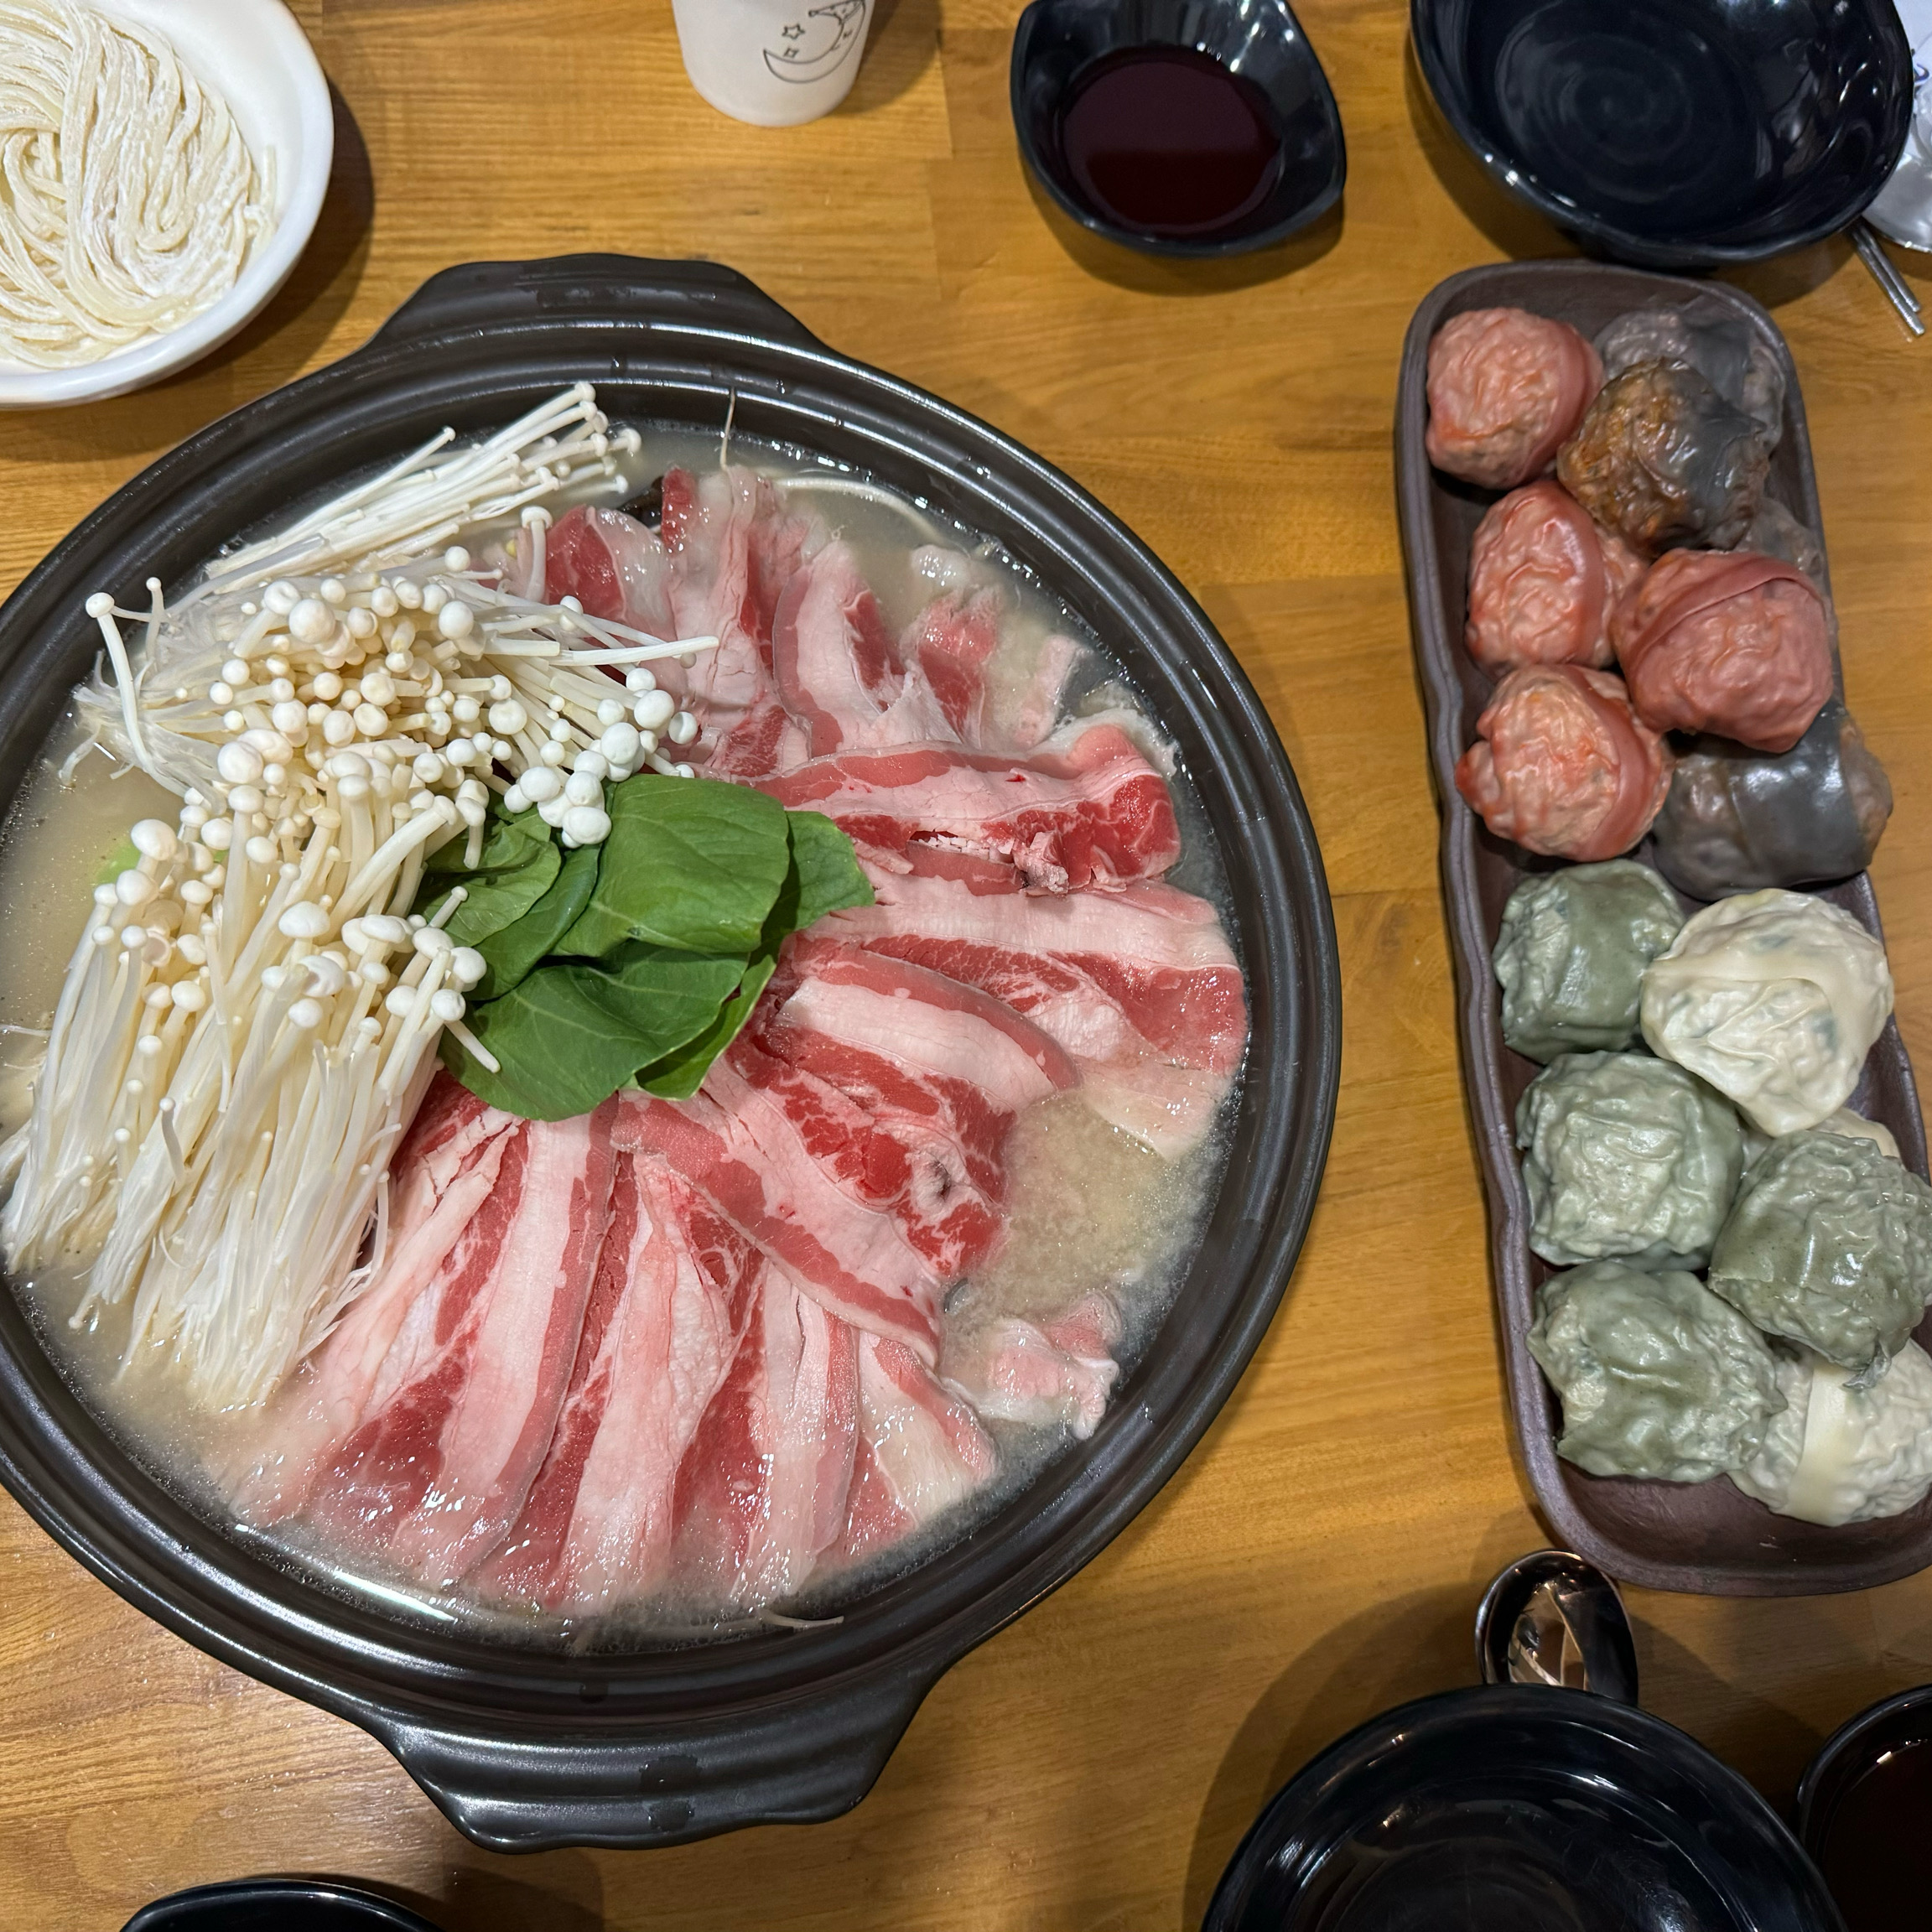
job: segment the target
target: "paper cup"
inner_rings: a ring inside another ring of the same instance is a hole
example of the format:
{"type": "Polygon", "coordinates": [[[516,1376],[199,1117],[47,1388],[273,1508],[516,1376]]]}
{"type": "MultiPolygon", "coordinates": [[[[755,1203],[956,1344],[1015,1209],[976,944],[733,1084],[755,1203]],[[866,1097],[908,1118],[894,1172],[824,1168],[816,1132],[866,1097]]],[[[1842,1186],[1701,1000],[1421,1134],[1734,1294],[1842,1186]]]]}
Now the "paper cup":
{"type": "Polygon", "coordinates": [[[674,14],[684,64],[692,83],[704,99],[726,115],[757,125],[786,127],[813,120],[834,110],[849,93],[861,62],[873,0],[674,0],[674,14]]]}

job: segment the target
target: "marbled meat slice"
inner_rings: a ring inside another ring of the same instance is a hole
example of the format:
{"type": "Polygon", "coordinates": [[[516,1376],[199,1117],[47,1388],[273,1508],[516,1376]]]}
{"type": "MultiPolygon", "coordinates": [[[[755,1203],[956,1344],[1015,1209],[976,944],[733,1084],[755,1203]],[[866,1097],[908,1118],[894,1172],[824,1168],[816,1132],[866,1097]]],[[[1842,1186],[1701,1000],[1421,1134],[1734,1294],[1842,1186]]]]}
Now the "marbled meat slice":
{"type": "Polygon", "coordinates": [[[989,588],[973,592],[947,591],[932,600],[914,619],[898,644],[901,662],[918,666],[953,735],[967,745],[989,750],[987,667],[1000,644],[1001,600],[997,592],[989,588]]]}
{"type": "Polygon", "coordinates": [[[673,469],[665,475],[662,538],[672,555],[670,598],[674,632],[680,637],[716,636],[717,647],[699,652],[688,669],[670,659],[652,667],[661,683],[699,710],[704,731],[699,747],[711,753],[744,719],[774,699],[771,652],[774,618],[787,586],[801,569],[807,547],[821,533],[811,518],[787,512],[772,480],[743,468],[730,468],[693,480],[689,472],[673,469]]]}
{"type": "Polygon", "coordinates": [[[945,1285],[891,1213],[850,1190],[811,1151],[781,1099],[766,1086],[753,1084],[729,1055],[714,1064],[699,1093],[688,1102],[671,1103],[635,1093],[621,1094],[620,1143],[658,1153],[744,1235],[783,1269],[807,1293],[843,1321],[899,1337],[928,1362],[937,1359],[938,1311],[945,1285]]]}
{"type": "Polygon", "coordinates": [[[911,962],[979,989],[1015,1009],[1059,1043],[1077,1063],[1086,1098],[1107,1117],[1165,1154],[1182,1151],[1207,1132],[1245,1048],[1248,1018],[1241,974],[1214,910],[1208,902],[1156,881],[1140,882],[1119,891],[1051,896],[1023,892],[1010,868],[934,853],[906,875],[875,870],[875,904],[835,914],[818,930],[850,943],[911,962]]]}
{"type": "Polygon", "coordinates": [[[1124,731],[1109,722],[1071,726],[1025,761],[928,742],[818,758],[761,786],[789,809],[816,810],[835,820],[872,863],[888,871],[906,870],[926,848],[998,860],[1012,867],[1027,889],[1054,895],[1089,887],[1109,889],[1164,873],[1179,856],[1179,831],[1166,782],[1124,731]]]}
{"type": "Polygon", "coordinates": [[[1082,1441],[1090,1436],[1104,1414],[1119,1371],[1114,1353],[1122,1331],[1119,1309],[1110,1295],[1097,1291],[1056,1318],[1036,1321],[1016,1317],[998,1317],[953,1346],[950,1337],[941,1365],[942,1380],[967,1400],[979,1415],[1036,1426],[1064,1426],[1082,1441]]]}
{"type": "Polygon", "coordinates": [[[969,1405],[946,1388],[912,1353],[888,1337],[865,1334],[859,1344],[860,1426],[884,1493],[896,1507],[899,1534],[925,1526],[971,1495],[993,1476],[998,1464],[995,1446],[969,1405]]]}
{"type": "Polygon", "coordinates": [[[392,1211],[373,1278],[315,1356],[280,1393],[262,1440],[236,1472],[236,1507],[245,1520],[263,1524],[284,1519],[302,1509],[321,1467],[362,1422],[402,1327],[423,1296],[484,1268],[506,1223],[484,1211],[495,1194],[506,1150],[520,1135],[522,1123],[485,1104],[439,1071],[391,1167],[392,1211]]]}
{"type": "Polygon", "coordinates": [[[618,622],[667,640],[674,617],[670,589],[674,562],[660,535],[636,519],[614,509],[580,505],[567,512],[545,534],[543,598],[553,603],[572,595],[589,615],[618,622]]]}
{"type": "MultiPolygon", "coordinates": [[[[792,574],[776,608],[771,634],[771,665],[782,704],[804,729],[812,756],[927,739],[958,741],[958,735],[917,657],[907,662],[848,544],[834,540],[792,574]]],[[[961,696],[951,658],[934,652],[957,700],[961,696]]]]}
{"type": "Polygon", "coordinates": [[[708,1409],[680,1469],[676,1493],[673,1587],[699,1608],[756,1607],[800,1589],[843,1528],[852,1476],[859,1407],[856,1332],[797,1290],[782,1269],[766,1266],[756,1309],[721,1390],[708,1409]]]}
{"type": "Polygon", "coordinates": [[[548,1452],[516,1524],[479,1577],[485,1589],[561,1611],[591,1612],[661,1588],[669,1573],[678,1471],[694,1435],[723,1383],[758,1304],[765,1259],[666,1165],[649,1155],[622,1151],[616,1157],[611,1218],[595,1275],[571,1383],[548,1452]]]}
{"type": "Polygon", "coordinates": [[[511,1528],[552,1440],[574,1362],[610,1208],[615,1104],[608,1102],[594,1114],[553,1124],[519,1122],[506,1140],[495,1184],[428,1285],[408,1309],[376,1377],[360,1424],[319,1473],[308,1509],[338,1530],[350,1547],[381,1554],[397,1566],[433,1584],[449,1584],[465,1576],[511,1528]]]}
{"type": "Polygon", "coordinates": [[[823,1130],[804,1137],[820,1160],[847,1166],[900,1220],[910,1240],[948,1284],[989,1258],[1005,1231],[1005,1143],[1016,1114],[1027,1105],[1078,1083],[1078,1073],[1059,1045],[999,1000],[901,960],[803,937],[788,949],[782,978],[751,1024],[759,1049],[787,1068],[786,1090],[810,1095],[827,1088],[848,1113],[852,1125],[835,1128],[836,1106],[823,1106],[823,1130]]]}

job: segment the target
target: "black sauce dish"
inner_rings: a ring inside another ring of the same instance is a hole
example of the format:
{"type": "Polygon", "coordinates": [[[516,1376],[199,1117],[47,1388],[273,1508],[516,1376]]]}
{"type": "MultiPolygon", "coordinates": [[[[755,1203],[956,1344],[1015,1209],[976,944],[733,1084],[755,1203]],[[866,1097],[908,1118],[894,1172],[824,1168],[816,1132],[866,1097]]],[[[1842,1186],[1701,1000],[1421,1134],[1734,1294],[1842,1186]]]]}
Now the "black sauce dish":
{"type": "Polygon", "coordinates": [[[1346,152],[1340,115],[1327,77],[1287,0],[1035,0],[1020,19],[1011,55],[1010,105],[1022,157],[1052,199],[1076,223],[1109,240],[1146,252],[1186,257],[1218,257],[1265,248],[1314,223],[1337,202],[1345,183],[1346,152]]]}
{"type": "Polygon", "coordinates": [[[1825,238],[1850,226],[1882,188],[1903,153],[1911,121],[1913,88],[1911,52],[1892,0],[1411,0],[1411,39],[1423,76],[1448,125],[1498,184],[1597,254],[1650,268],[1706,269],[1758,260],[1825,238]]]}
{"type": "Polygon", "coordinates": [[[1909,1690],[1871,1706],[1846,1723],[1826,1742],[1803,1774],[1797,1790],[1797,1828],[1807,1851],[1821,1869],[1852,1932],[1888,1932],[1923,1921],[1932,1888],[1932,1840],[1925,1828],[1932,1820],[1932,1685],[1909,1690]]]}
{"type": "Polygon", "coordinates": [[[1225,1176],[1171,1313],[1098,1429],[963,1540],[849,1602],[838,1622],[806,1629],[766,1628],[683,1648],[519,1646],[387,1610],[241,1541],[179,1498],[124,1450],[60,1376],[12,1291],[0,1291],[0,1479],[44,1528],[131,1602],[216,1658],[363,1727],[385,1744],[461,1831],[489,1848],[667,1845],[750,1824],[831,1818],[864,1797],[929,1688],[952,1664],[1076,1573],[1153,1498],[1208,1426],[1260,1340],[1284,1292],[1313,1209],[1333,1119],[1341,1041],[1339,976],[1329,898],[1309,815],[1265,710],[1205,615],[1145,547],[1073,482],[990,428],[920,390],[831,351],[745,279],[718,266],[602,257],[454,267],[432,279],[361,351],[219,420],[148,468],[76,527],[0,608],[0,810],[12,803],[96,651],[83,601],[103,585],[130,597],[149,574],[174,584],[265,513],[413,449],[446,424],[465,434],[499,426],[570,382],[591,380],[613,417],[718,431],[732,408],[738,433],[840,461],[991,538],[1104,641],[1176,748],[1223,858],[1253,1025],[1225,1176]]]}

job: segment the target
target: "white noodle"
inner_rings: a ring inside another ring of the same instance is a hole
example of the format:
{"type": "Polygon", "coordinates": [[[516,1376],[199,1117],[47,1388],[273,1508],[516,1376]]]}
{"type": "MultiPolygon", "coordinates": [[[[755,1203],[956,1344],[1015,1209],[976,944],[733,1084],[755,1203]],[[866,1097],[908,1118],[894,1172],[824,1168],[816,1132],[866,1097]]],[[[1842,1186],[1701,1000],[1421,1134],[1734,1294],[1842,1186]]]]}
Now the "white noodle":
{"type": "Polygon", "coordinates": [[[174,327],[213,304],[235,283],[252,247],[273,227],[273,155],[259,172],[222,96],[198,82],[162,37],[64,0],[0,0],[0,358],[39,367],[76,366],[174,327]]]}

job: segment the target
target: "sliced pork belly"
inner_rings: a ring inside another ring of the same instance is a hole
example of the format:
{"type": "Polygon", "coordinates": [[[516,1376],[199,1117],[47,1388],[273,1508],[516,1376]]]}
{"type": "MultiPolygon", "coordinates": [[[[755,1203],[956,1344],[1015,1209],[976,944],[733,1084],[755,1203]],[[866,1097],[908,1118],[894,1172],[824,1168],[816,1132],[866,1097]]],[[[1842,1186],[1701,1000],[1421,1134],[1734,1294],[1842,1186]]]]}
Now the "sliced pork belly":
{"type": "Polygon", "coordinates": [[[756,1314],[738,1350],[724,1387],[708,1409],[680,1469],[676,1492],[675,1587],[701,1606],[756,1607],[797,1591],[843,1530],[852,1477],[859,1402],[855,1332],[795,1287],[782,1269],[766,1268],[756,1314]]]}
{"type": "Polygon", "coordinates": [[[673,617],[670,590],[674,561],[659,534],[636,519],[614,509],[579,505],[557,521],[545,535],[545,583],[542,595],[552,603],[572,595],[590,615],[621,622],[657,636],[668,638],[673,617]]]}
{"type": "Polygon", "coordinates": [[[1101,722],[1069,734],[1024,761],[931,742],[818,757],[761,787],[789,808],[818,810],[838,823],[866,857],[889,871],[908,870],[926,848],[997,860],[1014,868],[1019,886],[1052,895],[1092,886],[1109,889],[1164,872],[1179,855],[1179,832],[1166,782],[1123,731],[1101,722]]]}
{"type": "Polygon", "coordinates": [[[676,1104],[636,1093],[620,1094],[619,1144],[657,1154],[806,1292],[842,1321],[899,1337],[927,1362],[937,1358],[938,1311],[945,1285],[891,1213],[865,1198],[808,1147],[780,1093],[746,1078],[735,1052],[714,1064],[699,1095],[676,1104]]]}
{"type": "Polygon", "coordinates": [[[444,1073],[439,1072],[392,1167],[392,1206],[385,1249],[373,1279],[306,1368],[282,1392],[260,1444],[236,1478],[236,1508],[244,1519],[262,1525],[300,1511],[321,1469],[363,1420],[402,1326],[426,1295],[457,1297],[475,1291],[504,1236],[513,1207],[496,1197],[505,1153],[520,1138],[523,1123],[486,1106],[444,1073]]]}
{"type": "Polygon", "coordinates": [[[786,512],[773,482],[746,469],[730,468],[693,480],[689,472],[673,469],[665,475],[662,539],[673,557],[669,599],[677,636],[715,635],[720,641],[688,669],[671,661],[653,667],[661,683],[692,704],[705,728],[702,745],[714,748],[741,720],[775,695],[771,675],[773,621],[782,594],[802,565],[806,548],[823,535],[810,518],[786,512]]]}
{"type": "MultiPolygon", "coordinates": [[[[776,608],[771,633],[771,658],[778,693],[787,709],[803,727],[812,756],[932,738],[957,741],[957,734],[919,662],[904,658],[849,546],[834,540],[792,575],[776,608]]],[[[953,682],[953,661],[935,647],[932,656],[953,682]]]]}
{"type": "Polygon", "coordinates": [[[1015,1118],[1024,1107],[1078,1082],[1072,1062],[1055,1041],[996,1000],[914,965],[834,943],[802,937],[787,952],[785,978],[753,1023],[759,1047],[789,1069],[794,1081],[832,1088],[861,1124],[869,1156],[865,1177],[944,1283],[956,1280],[991,1255],[1005,1230],[1005,1145],[1015,1118]]]}
{"type": "Polygon", "coordinates": [[[707,776],[756,783],[794,768],[809,756],[808,740],[804,728],[775,699],[762,701],[739,716],[710,742],[704,767],[707,776]]]}
{"type": "Polygon", "coordinates": [[[1114,1354],[1121,1329],[1118,1307],[1109,1295],[1095,1292],[1057,1319],[1042,1323],[1016,1317],[997,1318],[956,1348],[949,1344],[942,1364],[943,1379],[968,1400],[979,1415],[1037,1426],[1065,1426],[1083,1441],[1091,1435],[1104,1414],[1119,1370],[1114,1354]]]}
{"type": "Polygon", "coordinates": [[[901,662],[919,667],[953,735],[967,746],[989,749],[987,667],[999,646],[1002,600],[990,589],[971,593],[949,591],[935,599],[916,617],[898,646],[901,662]]]}
{"type": "Polygon", "coordinates": [[[720,1389],[759,1302],[765,1259],[661,1161],[626,1151],[616,1156],[611,1217],[597,1268],[569,1391],[546,1458],[516,1524],[479,1579],[485,1589],[561,1611],[593,1611],[660,1588],[669,1572],[678,1469],[704,1415],[720,1389]]]}
{"type": "Polygon", "coordinates": [[[462,1577],[511,1528],[550,1444],[574,1361],[592,1282],[610,1212],[615,1105],[608,1102],[595,1114],[553,1124],[520,1122],[506,1135],[494,1184],[429,1281],[407,1308],[372,1381],[359,1424],[319,1471],[307,1507],[356,1547],[377,1553],[429,1583],[444,1584],[462,1577]]]}
{"type": "Polygon", "coordinates": [[[859,1339],[860,1429],[885,1491],[897,1506],[903,1530],[924,1526],[966,1498],[992,1477],[998,1463],[995,1447],[969,1405],[947,1389],[911,1351],[887,1337],[865,1334],[859,1339]]]}
{"type": "Polygon", "coordinates": [[[1022,892],[1007,869],[938,854],[922,857],[911,874],[874,873],[876,903],[834,915],[819,931],[974,985],[1011,1006],[1059,1042],[1077,1064],[1087,1099],[1115,1123],[1166,1154],[1182,1152],[1207,1132],[1244,1050],[1248,1021],[1241,975],[1213,908],[1205,901],[1155,881],[1112,892],[1046,896],[1022,892]]]}

